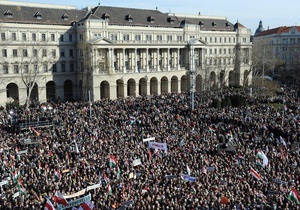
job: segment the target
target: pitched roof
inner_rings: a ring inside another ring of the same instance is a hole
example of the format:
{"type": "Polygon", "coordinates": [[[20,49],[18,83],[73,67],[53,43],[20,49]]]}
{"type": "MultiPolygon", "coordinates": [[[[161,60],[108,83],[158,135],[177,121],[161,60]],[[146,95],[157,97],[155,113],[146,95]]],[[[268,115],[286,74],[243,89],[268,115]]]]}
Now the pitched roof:
{"type": "Polygon", "coordinates": [[[50,8],[35,7],[10,5],[0,5],[0,22],[16,23],[20,23],[43,24],[66,25],[71,25],[75,21],[82,19],[86,15],[87,11],[74,9],[50,8]],[[9,16],[7,16],[7,11],[9,11],[9,16]],[[12,16],[10,15],[12,12],[12,16]]]}
{"type": "Polygon", "coordinates": [[[183,24],[191,24],[200,25],[201,30],[206,31],[233,31],[234,29],[234,25],[227,20],[225,19],[221,19],[210,17],[212,18],[202,18],[200,15],[199,18],[195,18],[187,17],[189,18],[180,17],[179,19],[182,25],[183,24]]]}
{"type": "Polygon", "coordinates": [[[257,35],[255,36],[259,37],[261,36],[274,35],[272,34],[276,35],[284,33],[288,33],[289,32],[291,28],[296,28],[299,32],[300,30],[300,26],[282,26],[280,27],[279,27],[267,30],[261,32],[257,35]]]}
{"type": "Polygon", "coordinates": [[[120,25],[143,26],[166,27],[174,27],[174,26],[178,27],[179,23],[179,21],[175,19],[174,18],[173,23],[170,22],[168,18],[169,16],[157,10],[136,9],[132,8],[113,7],[107,6],[98,6],[98,7],[94,9],[88,18],[89,19],[104,19],[104,15],[105,16],[109,19],[109,24],[114,25],[120,25]],[[131,20],[129,21],[128,17],[129,15],[131,20]]]}

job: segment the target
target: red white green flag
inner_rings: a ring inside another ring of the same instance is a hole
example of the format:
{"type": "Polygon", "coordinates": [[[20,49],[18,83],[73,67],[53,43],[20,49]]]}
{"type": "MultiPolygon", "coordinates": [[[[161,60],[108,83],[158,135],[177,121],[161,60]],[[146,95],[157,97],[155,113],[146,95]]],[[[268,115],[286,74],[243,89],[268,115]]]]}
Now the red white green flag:
{"type": "Polygon", "coordinates": [[[117,161],[116,157],[115,157],[112,155],[110,155],[109,158],[109,163],[110,167],[115,167],[117,165],[117,161]]]}
{"type": "Polygon", "coordinates": [[[300,204],[300,196],[297,191],[294,187],[292,187],[290,192],[288,196],[288,199],[295,202],[296,204],[300,204]]]}
{"type": "Polygon", "coordinates": [[[250,174],[252,174],[256,179],[261,180],[261,175],[256,171],[252,168],[250,168],[250,174]]]}
{"type": "Polygon", "coordinates": [[[112,194],[112,189],[109,183],[107,186],[106,192],[108,196],[109,195],[112,194]]]}

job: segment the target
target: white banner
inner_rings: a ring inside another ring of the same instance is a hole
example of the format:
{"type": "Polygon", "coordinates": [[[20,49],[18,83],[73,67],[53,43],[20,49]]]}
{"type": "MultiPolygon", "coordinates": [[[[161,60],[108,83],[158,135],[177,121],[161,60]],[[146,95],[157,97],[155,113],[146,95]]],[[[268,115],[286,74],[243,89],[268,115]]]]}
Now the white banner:
{"type": "Polygon", "coordinates": [[[95,189],[101,187],[101,184],[96,184],[89,186],[85,189],[87,189],[87,191],[95,189]]]}
{"type": "Polygon", "coordinates": [[[58,205],[58,208],[56,209],[61,210],[66,209],[70,209],[70,207],[77,206],[84,202],[88,200],[91,200],[91,194],[89,194],[86,196],[75,200],[69,201],[68,202],[68,206],[58,205]]]}
{"type": "Polygon", "coordinates": [[[20,193],[18,192],[17,192],[13,194],[13,198],[14,198],[18,197],[20,193]]]}
{"type": "Polygon", "coordinates": [[[153,137],[149,138],[143,139],[143,142],[147,142],[150,141],[155,140],[155,137],[153,137]]]}
{"type": "Polygon", "coordinates": [[[163,143],[153,142],[149,142],[149,148],[157,149],[162,150],[166,151],[164,152],[167,153],[167,143],[163,143]]]}
{"type": "Polygon", "coordinates": [[[23,151],[18,152],[19,155],[24,154],[28,153],[27,152],[27,150],[23,150],[23,151]]]}
{"type": "Polygon", "coordinates": [[[0,186],[6,185],[8,182],[9,181],[5,180],[0,182],[0,186]]]}
{"type": "Polygon", "coordinates": [[[141,165],[141,161],[139,157],[138,159],[133,160],[133,165],[136,166],[141,165]]]}

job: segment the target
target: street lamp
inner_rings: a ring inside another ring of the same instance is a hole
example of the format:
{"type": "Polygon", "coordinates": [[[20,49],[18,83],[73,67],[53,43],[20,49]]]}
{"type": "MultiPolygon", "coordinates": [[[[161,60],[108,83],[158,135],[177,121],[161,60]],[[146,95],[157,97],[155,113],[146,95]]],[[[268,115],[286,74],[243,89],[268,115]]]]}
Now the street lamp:
{"type": "Polygon", "coordinates": [[[194,98],[195,90],[195,86],[194,82],[195,84],[194,78],[195,74],[194,63],[194,44],[196,43],[197,39],[193,39],[189,41],[190,47],[191,45],[191,54],[190,52],[191,57],[191,61],[190,70],[189,72],[191,76],[191,85],[190,89],[191,99],[191,109],[193,112],[194,108],[194,98]]]}

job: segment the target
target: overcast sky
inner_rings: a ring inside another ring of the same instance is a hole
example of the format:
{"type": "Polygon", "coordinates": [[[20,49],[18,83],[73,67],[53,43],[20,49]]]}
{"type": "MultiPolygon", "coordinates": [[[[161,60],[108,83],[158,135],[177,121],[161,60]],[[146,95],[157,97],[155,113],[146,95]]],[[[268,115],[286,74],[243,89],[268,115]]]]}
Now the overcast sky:
{"type": "Polygon", "coordinates": [[[168,12],[188,14],[199,14],[199,11],[202,15],[225,16],[231,23],[235,23],[238,21],[251,30],[253,34],[258,26],[260,20],[262,20],[264,28],[275,28],[281,26],[291,26],[300,24],[300,16],[299,12],[300,4],[300,0],[287,0],[283,1],[271,0],[253,0],[249,1],[237,0],[185,0],[181,1],[177,0],[105,0],[70,0],[66,1],[56,0],[28,0],[28,2],[59,4],[63,4],[75,6],[79,9],[89,6],[95,6],[99,3],[104,6],[111,6],[146,9],[154,9],[158,8],[158,10],[165,13],[168,12]]]}

